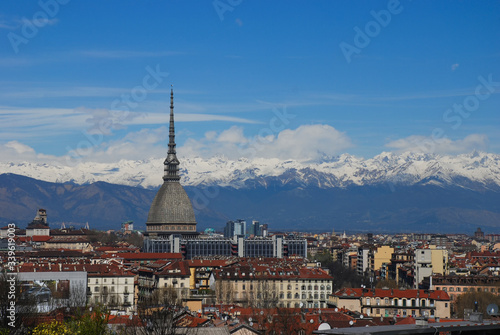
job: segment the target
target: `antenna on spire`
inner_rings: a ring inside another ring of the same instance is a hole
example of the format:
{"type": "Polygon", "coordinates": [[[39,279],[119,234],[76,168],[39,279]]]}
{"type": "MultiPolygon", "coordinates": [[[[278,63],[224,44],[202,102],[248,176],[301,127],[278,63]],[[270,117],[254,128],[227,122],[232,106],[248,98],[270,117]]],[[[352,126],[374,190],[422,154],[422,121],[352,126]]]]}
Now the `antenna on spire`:
{"type": "Polygon", "coordinates": [[[173,85],[171,85],[170,110],[169,136],[168,150],[167,157],[164,162],[164,175],[163,177],[164,181],[179,181],[180,177],[178,173],[179,171],[179,162],[176,156],[175,130],[174,119],[174,113],[173,90],[173,85]]]}

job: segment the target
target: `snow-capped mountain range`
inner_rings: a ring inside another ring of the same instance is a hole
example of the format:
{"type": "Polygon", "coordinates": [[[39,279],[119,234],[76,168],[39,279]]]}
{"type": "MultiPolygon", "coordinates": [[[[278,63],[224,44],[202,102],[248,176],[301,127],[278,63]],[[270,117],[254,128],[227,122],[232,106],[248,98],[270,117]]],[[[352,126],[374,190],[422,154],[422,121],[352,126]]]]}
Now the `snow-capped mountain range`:
{"type": "MultiPolygon", "coordinates": [[[[466,188],[475,188],[500,189],[500,155],[475,151],[469,154],[450,156],[416,153],[404,153],[400,154],[384,152],[370,159],[365,159],[346,154],[316,162],[304,162],[293,160],[266,159],[262,158],[230,160],[222,156],[206,159],[199,157],[180,157],[181,165],[182,184],[188,186],[209,186],[214,185],[232,187],[238,189],[251,187],[257,184],[265,187],[270,180],[283,184],[295,183],[299,186],[314,186],[322,188],[345,187],[352,185],[375,185],[384,183],[398,185],[430,184],[439,185],[454,185],[466,188]]],[[[114,163],[99,163],[85,162],[72,167],[60,165],[29,163],[0,163],[0,173],[14,173],[45,181],[61,183],[70,182],[78,184],[88,184],[98,181],[104,181],[109,183],[148,188],[158,187],[162,182],[164,158],[152,158],[147,160],[124,160],[114,163]]]]}

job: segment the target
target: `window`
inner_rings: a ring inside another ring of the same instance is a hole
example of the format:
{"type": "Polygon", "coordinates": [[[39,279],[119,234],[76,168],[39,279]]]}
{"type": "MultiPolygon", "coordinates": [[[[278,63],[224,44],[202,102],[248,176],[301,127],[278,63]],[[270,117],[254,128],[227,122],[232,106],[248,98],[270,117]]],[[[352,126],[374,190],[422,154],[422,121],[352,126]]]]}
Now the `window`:
{"type": "Polygon", "coordinates": [[[371,305],[371,302],[370,298],[366,298],[366,305],[371,305]]]}
{"type": "Polygon", "coordinates": [[[461,288],[459,287],[457,287],[456,290],[457,292],[461,292],[461,288]]]}
{"type": "Polygon", "coordinates": [[[244,283],[242,286],[243,291],[244,290],[245,290],[246,285],[244,283]]]}
{"type": "MultiPolygon", "coordinates": [[[[376,305],[380,305],[380,299],[378,298],[376,298],[376,305]]],[[[379,314],[378,312],[377,314],[379,314]]]]}
{"type": "Polygon", "coordinates": [[[287,299],[291,299],[292,298],[292,294],[293,293],[289,292],[287,294],[287,299]]]}
{"type": "Polygon", "coordinates": [[[389,299],[387,298],[386,297],[384,301],[385,305],[389,305],[389,299]]]}
{"type": "Polygon", "coordinates": [[[464,288],[463,291],[463,292],[467,292],[468,290],[468,288],[464,288]]]}
{"type": "Polygon", "coordinates": [[[99,292],[99,287],[97,286],[95,287],[94,288],[94,292],[99,292]]]}
{"type": "Polygon", "coordinates": [[[445,307],[448,307],[448,303],[445,303],[445,307]]]}
{"type": "Polygon", "coordinates": [[[407,306],[407,301],[408,300],[404,299],[402,301],[402,306],[405,306],[403,307],[407,306]]]}

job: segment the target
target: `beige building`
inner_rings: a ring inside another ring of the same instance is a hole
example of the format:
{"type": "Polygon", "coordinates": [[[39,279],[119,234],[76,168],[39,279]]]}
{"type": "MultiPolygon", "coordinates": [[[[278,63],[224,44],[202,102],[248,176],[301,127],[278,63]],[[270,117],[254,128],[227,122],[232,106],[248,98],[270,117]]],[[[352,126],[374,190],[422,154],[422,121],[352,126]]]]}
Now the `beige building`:
{"type": "Polygon", "coordinates": [[[212,273],[210,280],[212,289],[215,290],[217,303],[234,303],[245,307],[250,306],[265,308],[279,307],[326,308],[328,296],[332,293],[333,279],[327,272],[319,268],[301,268],[285,267],[281,268],[261,266],[255,267],[251,265],[239,265],[220,269],[212,273]]]}
{"type": "Polygon", "coordinates": [[[450,318],[450,299],[447,293],[443,291],[415,290],[377,289],[355,288],[343,288],[332,295],[329,299],[329,304],[340,308],[344,308],[362,313],[372,317],[407,316],[428,316],[446,318],[450,318]]]}
{"type": "Polygon", "coordinates": [[[444,249],[437,249],[437,247],[433,245],[430,246],[431,252],[431,256],[432,270],[433,274],[437,274],[446,275],[448,274],[448,262],[449,256],[448,258],[449,253],[448,250],[444,249]]]}
{"type": "Polygon", "coordinates": [[[372,266],[372,270],[376,271],[381,270],[384,263],[389,264],[391,260],[392,255],[394,252],[394,248],[393,248],[389,246],[380,246],[374,251],[373,256],[372,266]]]}

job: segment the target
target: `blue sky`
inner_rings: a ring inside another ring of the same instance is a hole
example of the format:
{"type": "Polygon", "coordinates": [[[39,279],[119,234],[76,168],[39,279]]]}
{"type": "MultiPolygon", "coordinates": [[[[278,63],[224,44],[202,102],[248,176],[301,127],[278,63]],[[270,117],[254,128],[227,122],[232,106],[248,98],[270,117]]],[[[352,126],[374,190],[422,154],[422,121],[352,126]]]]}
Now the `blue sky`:
{"type": "Polygon", "coordinates": [[[310,159],[347,153],[368,158],[385,151],[419,151],[442,154],[458,154],[478,150],[500,153],[500,1],[257,1],[251,0],[181,1],[104,1],[42,0],[3,2],[0,8],[0,151],[4,161],[56,162],[68,155],[87,160],[147,159],[153,156],[163,156],[166,150],[170,84],[174,84],[177,138],[180,153],[207,156],[222,154],[235,158],[246,155],[258,145],[257,154],[281,158],[310,159]]]}

